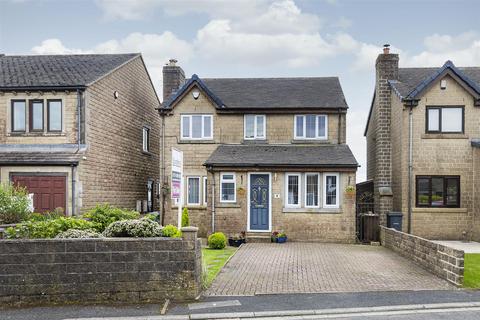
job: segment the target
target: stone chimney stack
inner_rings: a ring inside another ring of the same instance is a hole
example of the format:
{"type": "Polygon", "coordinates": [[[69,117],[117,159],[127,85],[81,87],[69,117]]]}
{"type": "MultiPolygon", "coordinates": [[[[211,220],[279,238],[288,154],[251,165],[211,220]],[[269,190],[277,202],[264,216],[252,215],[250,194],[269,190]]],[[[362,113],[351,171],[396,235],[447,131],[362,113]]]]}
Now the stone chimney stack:
{"type": "Polygon", "coordinates": [[[168,63],[163,67],[163,101],[165,101],[182,86],[185,82],[185,74],[183,70],[180,66],[176,65],[177,61],[176,59],[170,59],[168,63]]]}
{"type": "Polygon", "coordinates": [[[392,164],[391,131],[391,88],[388,82],[390,80],[398,80],[398,71],[399,55],[390,53],[390,45],[386,44],[383,49],[383,53],[379,54],[376,60],[376,77],[374,114],[376,125],[375,135],[376,145],[375,161],[376,165],[374,181],[375,187],[375,212],[380,215],[380,224],[386,225],[386,214],[391,211],[393,207],[392,198],[392,172],[391,168],[392,164]]]}

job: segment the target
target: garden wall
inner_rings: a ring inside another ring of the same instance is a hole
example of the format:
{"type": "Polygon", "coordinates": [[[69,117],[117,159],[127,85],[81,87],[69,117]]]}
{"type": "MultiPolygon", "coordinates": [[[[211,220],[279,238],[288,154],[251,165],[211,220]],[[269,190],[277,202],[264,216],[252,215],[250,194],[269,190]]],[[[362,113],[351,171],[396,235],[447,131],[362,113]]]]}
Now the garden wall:
{"type": "Polygon", "coordinates": [[[381,226],[380,236],[382,245],[417,263],[434,274],[458,286],[463,285],[464,265],[464,252],[460,250],[455,249],[438,244],[420,237],[405,233],[381,226]]]}
{"type": "Polygon", "coordinates": [[[182,228],[183,238],[115,238],[93,239],[50,239],[28,240],[0,240],[0,306],[64,303],[93,303],[118,302],[128,303],[151,302],[163,302],[166,297],[176,300],[190,300],[195,298],[201,293],[201,250],[200,241],[197,237],[197,227],[182,228]]]}

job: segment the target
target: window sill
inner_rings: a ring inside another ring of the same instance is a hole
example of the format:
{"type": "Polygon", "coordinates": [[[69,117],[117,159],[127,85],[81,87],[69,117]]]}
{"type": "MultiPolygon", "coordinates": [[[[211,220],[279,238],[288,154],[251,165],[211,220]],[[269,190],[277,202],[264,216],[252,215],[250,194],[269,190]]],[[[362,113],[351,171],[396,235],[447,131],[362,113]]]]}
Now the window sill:
{"type": "Polygon", "coordinates": [[[153,154],[151,152],[147,151],[143,151],[141,152],[145,155],[152,156],[153,154]]]}
{"type": "MultiPolygon", "coordinates": [[[[190,210],[207,210],[208,207],[205,205],[185,205],[181,208],[186,208],[190,210]]],[[[171,210],[172,209],[178,210],[178,206],[171,206],[171,210]]]]}
{"type": "Polygon", "coordinates": [[[293,144],[329,144],[331,143],[327,140],[329,139],[295,139],[290,141],[293,144]]]}
{"type": "Polygon", "coordinates": [[[282,211],[284,213],[292,213],[313,214],[338,214],[342,213],[342,212],[341,208],[330,208],[332,209],[324,208],[283,208],[282,211]]]}
{"type": "Polygon", "coordinates": [[[443,207],[415,207],[412,209],[413,213],[436,213],[440,212],[451,213],[467,213],[469,209],[465,208],[461,208],[443,207]]]}
{"type": "Polygon", "coordinates": [[[219,202],[214,206],[217,208],[241,208],[240,204],[236,203],[225,203],[219,202]]]}
{"type": "Polygon", "coordinates": [[[66,133],[62,132],[16,132],[11,132],[6,134],[8,135],[6,136],[19,137],[51,137],[66,136],[66,133]]]}
{"type": "Polygon", "coordinates": [[[178,144],[215,144],[215,141],[211,139],[207,140],[191,140],[183,139],[178,141],[178,144]]]}
{"type": "Polygon", "coordinates": [[[268,140],[264,139],[243,139],[242,144],[268,144],[268,140]]]}
{"type": "Polygon", "coordinates": [[[422,134],[421,137],[423,139],[466,139],[470,138],[466,135],[461,133],[424,133],[426,134],[422,134]]]}

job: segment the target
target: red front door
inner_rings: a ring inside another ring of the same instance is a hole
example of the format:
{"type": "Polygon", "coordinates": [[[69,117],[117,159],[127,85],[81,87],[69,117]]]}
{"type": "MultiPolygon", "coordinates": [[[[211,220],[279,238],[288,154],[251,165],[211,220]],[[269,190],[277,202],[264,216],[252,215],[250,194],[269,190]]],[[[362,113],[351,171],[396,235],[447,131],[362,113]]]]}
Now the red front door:
{"type": "Polygon", "coordinates": [[[14,184],[27,188],[28,192],[34,194],[33,200],[34,212],[42,213],[55,210],[57,208],[62,208],[64,213],[66,208],[66,176],[34,175],[12,175],[11,179],[14,184]]]}

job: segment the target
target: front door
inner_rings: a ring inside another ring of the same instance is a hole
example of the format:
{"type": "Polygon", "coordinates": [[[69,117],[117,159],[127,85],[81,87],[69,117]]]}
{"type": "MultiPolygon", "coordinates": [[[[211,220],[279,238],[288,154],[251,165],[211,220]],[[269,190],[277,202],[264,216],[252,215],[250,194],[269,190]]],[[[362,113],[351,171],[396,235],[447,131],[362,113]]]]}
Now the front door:
{"type": "Polygon", "coordinates": [[[269,174],[250,174],[250,191],[249,189],[250,196],[250,205],[249,203],[250,211],[250,224],[249,229],[253,231],[269,231],[269,209],[270,201],[269,178],[269,174]]]}

